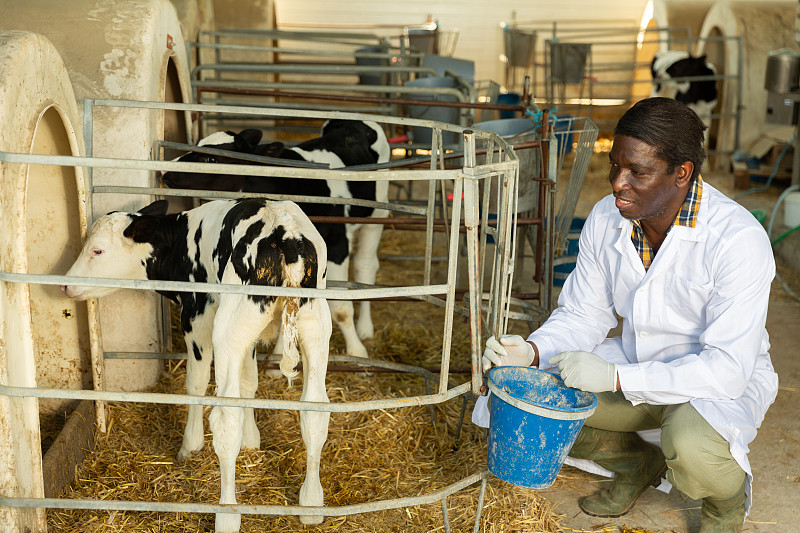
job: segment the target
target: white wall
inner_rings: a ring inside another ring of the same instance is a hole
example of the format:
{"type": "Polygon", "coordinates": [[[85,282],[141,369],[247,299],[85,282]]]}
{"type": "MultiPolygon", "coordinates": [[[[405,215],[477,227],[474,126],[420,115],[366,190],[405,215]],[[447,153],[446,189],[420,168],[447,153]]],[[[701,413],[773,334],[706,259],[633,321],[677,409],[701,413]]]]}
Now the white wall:
{"type": "MultiPolygon", "coordinates": [[[[637,22],[641,20],[647,0],[618,0],[611,2],[592,0],[569,0],[565,2],[534,0],[523,2],[516,0],[439,0],[434,2],[422,0],[383,1],[379,0],[351,0],[347,2],[324,0],[276,0],[277,26],[283,28],[296,23],[340,24],[415,25],[426,21],[428,14],[438,21],[442,30],[460,29],[454,57],[474,60],[476,64],[476,79],[491,79],[502,83],[504,76],[504,66],[498,59],[504,50],[501,22],[511,23],[514,10],[518,21],[545,21],[596,20],[599,27],[604,21],[625,19],[637,22]]],[[[399,34],[398,30],[384,29],[380,33],[399,34]]]]}

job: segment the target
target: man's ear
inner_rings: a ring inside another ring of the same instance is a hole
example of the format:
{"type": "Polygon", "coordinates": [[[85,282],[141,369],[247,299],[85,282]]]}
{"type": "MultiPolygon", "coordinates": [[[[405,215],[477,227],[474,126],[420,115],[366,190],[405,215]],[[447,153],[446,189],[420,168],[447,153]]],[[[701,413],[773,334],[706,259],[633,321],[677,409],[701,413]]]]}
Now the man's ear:
{"type": "Polygon", "coordinates": [[[694,164],[690,161],[686,161],[677,168],[676,177],[676,187],[682,187],[687,186],[691,181],[692,176],[694,171],[694,164]]]}
{"type": "Polygon", "coordinates": [[[147,215],[140,216],[134,216],[132,221],[128,227],[123,231],[123,236],[132,240],[137,243],[151,242],[153,236],[159,225],[158,219],[155,217],[147,215]]]}

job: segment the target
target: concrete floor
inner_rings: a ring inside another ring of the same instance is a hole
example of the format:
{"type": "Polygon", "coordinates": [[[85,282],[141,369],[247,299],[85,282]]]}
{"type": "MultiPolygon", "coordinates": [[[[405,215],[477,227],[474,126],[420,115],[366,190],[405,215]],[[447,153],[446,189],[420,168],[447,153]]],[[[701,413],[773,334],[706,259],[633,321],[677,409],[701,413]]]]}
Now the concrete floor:
{"type": "MultiPolygon", "coordinates": [[[[800,303],[788,295],[777,281],[773,283],[767,326],[770,336],[772,361],[780,379],[780,388],[776,401],[770,408],[749,454],[754,474],[754,504],[742,530],[749,532],[800,532],[800,404],[800,303]]],[[[593,492],[604,483],[610,483],[606,479],[565,466],[561,473],[573,478],[570,483],[558,484],[559,488],[539,491],[542,495],[557,505],[557,511],[565,516],[562,521],[563,531],[583,531],[626,532],[643,530],[657,532],[694,533],[699,529],[700,502],[687,498],[674,489],[668,495],[654,489],[647,489],[628,515],[615,519],[601,519],[583,514],[575,503],[578,497],[593,492]]],[[[779,275],[795,292],[800,293],[800,231],[784,239],[776,249],[779,275]]],[[[769,214],[787,183],[770,187],[767,191],[742,197],[739,201],[750,210],[763,209],[769,214]]],[[[589,182],[582,193],[576,216],[585,216],[592,204],[611,190],[607,181],[595,179],[589,182]]],[[[732,189],[732,176],[708,174],[704,179],[731,197],[743,191],[732,189]]],[[[781,223],[775,225],[773,238],[785,230],[781,223]]],[[[782,211],[775,220],[783,221],[782,211]]]]}

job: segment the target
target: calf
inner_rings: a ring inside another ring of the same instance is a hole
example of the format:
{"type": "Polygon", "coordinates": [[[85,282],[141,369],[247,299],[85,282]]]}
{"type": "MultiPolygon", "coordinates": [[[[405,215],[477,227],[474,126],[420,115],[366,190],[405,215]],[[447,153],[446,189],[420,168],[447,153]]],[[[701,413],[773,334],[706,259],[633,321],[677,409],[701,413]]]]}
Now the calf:
{"type": "Polygon", "coordinates": [[[651,64],[651,71],[653,79],[653,88],[650,96],[661,96],[675,99],[683,103],[693,110],[705,124],[710,126],[712,112],[717,103],[718,95],[716,80],[694,81],[671,81],[675,78],[716,75],[716,70],[713,64],[706,62],[706,56],[692,57],[688,52],[674,51],[661,51],[656,53],[651,64]]]}
{"type": "MultiPolygon", "coordinates": [[[[213,201],[186,212],[166,215],[167,202],[162,200],[133,213],[113,212],[96,221],[81,253],[66,275],[73,276],[162,280],[291,287],[324,288],[326,284],[326,247],[319,233],[295,203],[248,199],[236,201],[213,201]]],[[[189,395],[204,395],[209,381],[211,361],[214,357],[217,396],[253,398],[257,387],[256,341],[273,341],[281,328],[286,342],[280,368],[291,382],[302,351],[303,369],[303,401],[328,402],[325,383],[331,325],[330,311],[324,299],[244,295],[224,293],[158,291],[181,304],[181,323],[188,351],[186,387],[189,395]]],[[[252,408],[215,407],[209,418],[221,472],[221,504],[235,504],[235,460],[241,447],[259,448],[260,437],[252,408]]],[[[323,506],[323,493],[319,478],[320,453],[327,436],[330,412],[300,411],[301,430],[307,453],[306,477],[300,491],[300,505],[323,506]]],[[[203,447],[202,405],[190,405],[182,446],[176,458],[181,461],[203,447]]],[[[116,289],[72,285],[61,287],[66,296],[80,300],[107,295],[116,289]]],[[[237,514],[217,514],[216,532],[238,532],[241,517],[237,514]]],[[[300,517],[306,523],[320,523],[323,517],[300,517]]]]}
{"type": "MultiPolygon", "coordinates": [[[[389,162],[390,156],[389,144],[383,131],[378,124],[368,121],[332,120],[325,123],[320,136],[288,149],[280,142],[260,144],[261,134],[260,130],[248,129],[239,133],[217,132],[201,140],[198,145],[255,155],[328,164],[331,168],[389,162]]],[[[163,184],[173,188],[251,192],[322,197],[351,198],[388,202],[388,181],[350,181],[248,176],[183,172],[166,172],[162,174],[163,184]]],[[[379,263],[377,253],[383,227],[378,224],[341,224],[317,223],[316,225],[328,247],[328,279],[343,281],[348,279],[350,255],[354,255],[354,281],[370,285],[375,283],[379,263]],[[358,246],[353,254],[354,239],[358,246]]],[[[359,303],[358,323],[354,325],[354,309],[352,301],[329,301],[333,320],[343,332],[347,354],[366,358],[367,352],[361,340],[373,337],[374,331],[369,302],[364,300],[359,303]]],[[[301,208],[308,216],[345,216],[383,218],[388,216],[388,210],[360,206],[300,203],[301,208]]],[[[178,161],[252,164],[243,160],[192,152],[179,158],[178,161]]]]}

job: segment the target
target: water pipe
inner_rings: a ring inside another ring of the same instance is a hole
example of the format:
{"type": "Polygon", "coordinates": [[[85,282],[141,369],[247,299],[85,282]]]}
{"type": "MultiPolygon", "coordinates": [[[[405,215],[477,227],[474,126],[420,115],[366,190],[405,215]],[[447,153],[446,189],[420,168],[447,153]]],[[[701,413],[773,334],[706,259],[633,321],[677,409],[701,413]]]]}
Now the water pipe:
{"type": "Polygon", "coordinates": [[[737,200],[746,195],[767,190],[778,171],[779,165],[788,150],[793,144],[796,138],[796,132],[785,145],[776,161],[771,174],[770,175],[763,186],[749,189],[733,197],[733,200],[737,200]]]}
{"type": "MultiPolygon", "coordinates": [[[[800,185],[792,185],[783,192],[778,199],[772,211],[767,229],[767,233],[773,246],[787,235],[792,232],[800,228],[800,226],[793,228],[773,241],[771,236],[774,222],[779,207],[789,193],[800,190],[800,185]]],[[[790,289],[782,279],[776,270],[775,278],[781,285],[785,292],[798,302],[800,302],[800,297],[791,289],[790,289]]]]}

